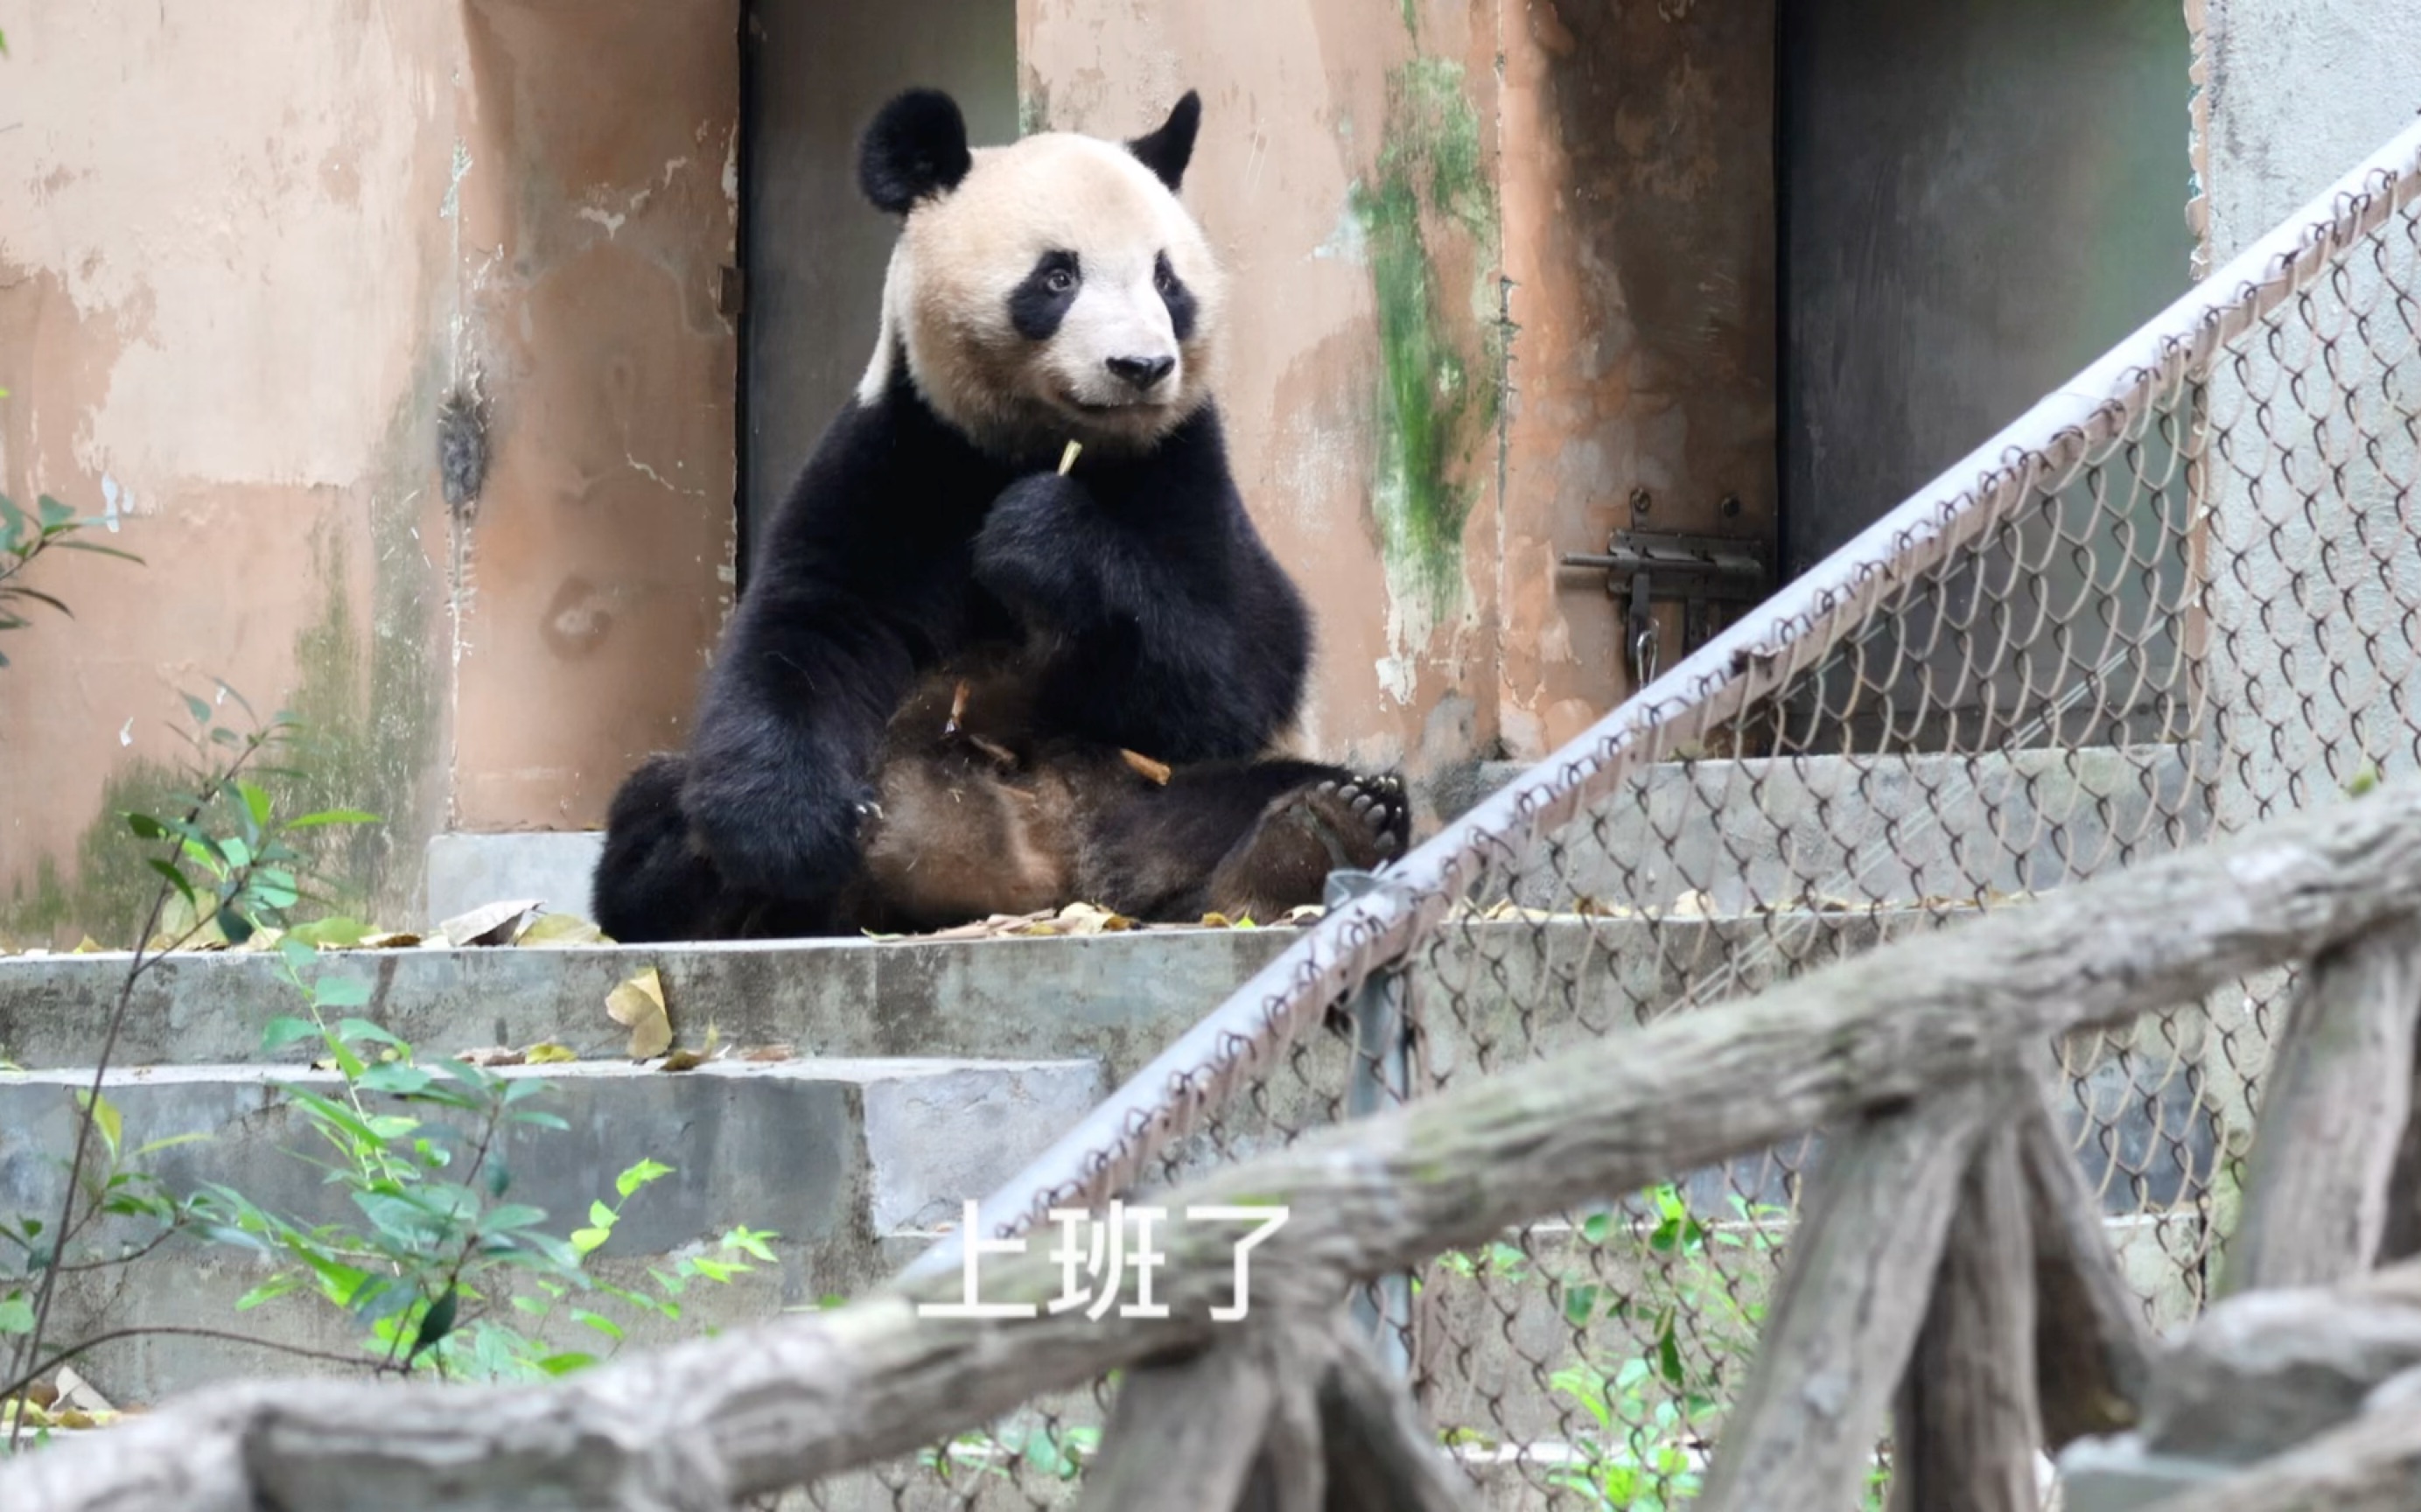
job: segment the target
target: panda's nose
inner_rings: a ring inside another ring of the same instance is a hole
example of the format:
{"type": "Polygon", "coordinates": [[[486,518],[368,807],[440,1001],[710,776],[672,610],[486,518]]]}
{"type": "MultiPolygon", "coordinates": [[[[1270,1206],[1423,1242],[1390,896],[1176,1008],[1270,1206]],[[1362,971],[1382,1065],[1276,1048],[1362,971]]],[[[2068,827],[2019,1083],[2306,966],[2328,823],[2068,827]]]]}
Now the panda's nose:
{"type": "Polygon", "coordinates": [[[1173,356],[1147,357],[1115,357],[1108,359],[1107,366],[1113,374],[1138,391],[1148,391],[1167,377],[1176,365],[1173,356]]]}

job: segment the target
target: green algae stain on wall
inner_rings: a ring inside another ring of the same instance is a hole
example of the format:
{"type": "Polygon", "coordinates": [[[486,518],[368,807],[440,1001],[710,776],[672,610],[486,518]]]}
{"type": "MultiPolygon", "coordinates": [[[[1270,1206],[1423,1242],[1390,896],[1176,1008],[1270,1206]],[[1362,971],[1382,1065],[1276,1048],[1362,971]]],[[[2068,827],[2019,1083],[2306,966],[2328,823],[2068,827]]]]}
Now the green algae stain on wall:
{"type": "Polygon", "coordinates": [[[111,949],[131,947],[162,881],[148,865],[160,848],[138,839],[126,825],[125,813],[180,817],[194,785],[190,775],[167,764],[139,757],[124,763],[104,779],[99,815],[77,838],[72,879],[62,877],[57,861],[47,855],[38,861],[32,888],[19,884],[0,915],[0,935],[15,944],[70,948],[86,936],[111,949]]]}
{"type": "Polygon", "coordinates": [[[367,624],[342,578],[340,551],[325,537],[314,546],[324,608],[294,642],[297,683],[289,704],[301,727],[280,803],[286,813],[352,807],[380,816],[377,825],[331,827],[313,837],[325,898],[336,910],[395,924],[416,912],[420,857],[439,820],[425,794],[440,756],[440,663],[430,633],[442,587],[426,565],[414,527],[421,439],[434,434],[440,373],[430,364],[398,410],[384,444],[367,525],[373,566],[367,624]]]}
{"type": "MultiPolygon", "coordinates": [[[[301,917],[329,912],[376,913],[383,922],[400,922],[414,908],[419,855],[436,821],[424,794],[439,751],[439,667],[429,633],[438,592],[414,535],[417,440],[433,432],[436,388],[433,368],[402,405],[386,441],[367,513],[373,569],[367,627],[339,567],[344,554],[324,524],[313,552],[324,606],[295,637],[295,683],[281,707],[302,725],[292,743],[271,757],[276,772],[261,781],[285,816],[333,807],[366,808],[383,822],[309,831],[316,877],[301,917]]],[[[21,881],[0,904],[0,940],[67,948],[86,935],[113,949],[132,945],[161,882],[148,863],[160,852],[130,833],[124,815],[181,816],[196,785],[194,772],[137,756],[109,773],[96,812],[76,840],[71,875],[55,857],[39,859],[30,887],[21,881]]],[[[273,690],[238,689],[265,722],[281,708],[273,690]]],[[[230,699],[215,709],[218,722],[242,733],[248,729],[241,709],[230,699]]]]}
{"type": "MultiPolygon", "coordinates": [[[[418,798],[435,749],[435,675],[416,593],[383,570],[376,575],[367,626],[337,573],[335,552],[322,543],[319,569],[324,595],[321,614],[296,639],[297,683],[289,705],[299,727],[286,764],[292,773],[277,791],[281,812],[299,813],[330,808],[357,808],[380,817],[377,825],[331,827],[310,838],[321,900],[333,912],[398,924],[412,906],[418,846],[428,838],[418,798]]],[[[372,534],[382,561],[391,560],[385,521],[374,518],[372,534]]]]}
{"type": "Polygon", "coordinates": [[[1462,69],[1447,61],[1419,58],[1390,74],[1385,141],[1372,182],[1355,186],[1351,202],[1371,269],[1378,320],[1381,365],[1374,506],[1390,578],[1437,610],[1453,603],[1461,590],[1461,532],[1480,490],[1467,464],[1494,433],[1502,354],[1492,328],[1473,322],[1476,334],[1459,339],[1430,243],[1432,234],[1458,231],[1472,238],[1483,273],[1495,246],[1498,210],[1481,148],[1479,122],[1465,92],[1462,69]]]}

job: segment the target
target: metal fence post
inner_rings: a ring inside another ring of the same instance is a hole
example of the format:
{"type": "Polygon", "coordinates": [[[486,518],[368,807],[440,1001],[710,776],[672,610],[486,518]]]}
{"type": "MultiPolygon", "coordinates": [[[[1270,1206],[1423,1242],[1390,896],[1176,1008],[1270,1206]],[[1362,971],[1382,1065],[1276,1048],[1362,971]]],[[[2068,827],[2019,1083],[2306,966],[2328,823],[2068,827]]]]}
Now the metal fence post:
{"type": "MultiPolygon", "coordinates": [[[[1407,1101],[1411,1094],[1410,1038],[1406,977],[1400,969],[1391,968],[1371,974],[1349,998],[1345,1009],[1353,1026],[1354,1047],[1346,1095],[1347,1117],[1359,1118],[1407,1101]]],[[[1412,1276],[1399,1272],[1356,1289],[1351,1306],[1357,1323],[1369,1333],[1382,1361],[1401,1379],[1410,1379],[1413,1316],[1412,1276]]],[[[1331,873],[1325,884],[1324,907],[1333,912],[1377,888],[1380,880],[1370,872],[1342,870],[1331,873]]]]}

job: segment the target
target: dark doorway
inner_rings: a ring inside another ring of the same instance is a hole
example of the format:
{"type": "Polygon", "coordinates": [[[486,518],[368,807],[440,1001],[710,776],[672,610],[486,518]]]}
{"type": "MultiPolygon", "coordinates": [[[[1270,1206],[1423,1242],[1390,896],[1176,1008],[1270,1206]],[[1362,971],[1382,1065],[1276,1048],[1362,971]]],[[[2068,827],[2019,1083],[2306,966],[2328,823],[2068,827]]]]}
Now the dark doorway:
{"type": "Polygon", "coordinates": [[[1781,551],[1783,577],[1796,577],[1951,465],[2186,290],[2193,241],[2186,225],[2191,38],[2177,0],[1807,0],[1782,6],[1777,176],[1782,243],[1781,551]]]}
{"type": "Polygon", "coordinates": [[[746,292],[742,346],[740,469],[740,569],[744,585],[752,544],[867,364],[877,334],[880,292],[897,226],[867,204],[856,189],[855,143],[867,120],[893,93],[916,84],[944,88],[959,100],[976,143],[1007,141],[1018,127],[1015,0],[885,0],[880,5],[829,0],[748,0],[743,19],[741,255],[746,292]]]}

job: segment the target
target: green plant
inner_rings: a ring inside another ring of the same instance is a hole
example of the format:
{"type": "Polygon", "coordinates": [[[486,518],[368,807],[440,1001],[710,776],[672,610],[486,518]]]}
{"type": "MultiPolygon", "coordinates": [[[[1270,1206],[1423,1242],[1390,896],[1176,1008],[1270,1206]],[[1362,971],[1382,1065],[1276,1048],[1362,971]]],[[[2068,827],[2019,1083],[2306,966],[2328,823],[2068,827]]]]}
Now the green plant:
{"type": "Polygon", "coordinates": [[[1467,1280],[1483,1272],[1511,1280],[1522,1280],[1528,1273],[1529,1256],[1520,1246],[1497,1239],[1476,1254],[1457,1250],[1442,1252],[1435,1261],[1442,1268],[1467,1280]]]}
{"type": "Polygon", "coordinates": [[[339,1078],[333,1096],[293,1083],[283,1088],[323,1147],[325,1178],[346,1193],[360,1222],[304,1224],[267,1211],[237,1191],[215,1185],[201,1193],[203,1232],[274,1257],[279,1268],[237,1304],[244,1311],[295,1292],[314,1296],[354,1318],[379,1371],[408,1372],[425,1363],[444,1377],[489,1380],[554,1377],[596,1364],[601,1354],[552,1347],[546,1327],[562,1313],[618,1348],[628,1330],[605,1309],[612,1302],[677,1320],[692,1282],[726,1283],[773,1257],[769,1235],[741,1226],[723,1236],[714,1252],[648,1270],[654,1291],[601,1281],[587,1270],[633,1196],[673,1168],[647,1159],[619,1174],[613,1202],[593,1201],[585,1225],[563,1237],[548,1232],[545,1211],[512,1200],[504,1137],[514,1128],[566,1130],[562,1117],[531,1105],[554,1090],[551,1083],[445,1058],[423,1064],[400,1037],[360,1018],[336,1016],[367,1003],[367,984],[351,978],[305,984],[300,973],[314,952],[301,942],[280,942],[283,970],[307,1004],[307,1016],[275,1019],[264,1033],[265,1049],[315,1039],[339,1078]],[[513,1290],[495,1284],[520,1271],[530,1285],[513,1290]],[[574,1294],[594,1294],[599,1305],[572,1305],[574,1294]]]}
{"type": "Polygon", "coordinates": [[[1765,1311],[1761,1285],[1753,1282],[1745,1296],[1714,1257],[1723,1251],[1767,1255],[1779,1242],[1769,1224],[1785,1210],[1731,1195],[1732,1220],[1713,1226],[1694,1216],[1679,1188],[1666,1182],[1642,1193],[1648,1215],[1637,1222],[1617,1212],[1595,1213],[1581,1224],[1581,1237],[1597,1248],[1631,1239],[1639,1250],[1626,1268],[1641,1277],[1637,1290],[1617,1295],[1596,1280],[1559,1277],[1554,1286],[1564,1317],[1577,1331],[1601,1318],[1619,1320],[1642,1342],[1638,1351],[1606,1364],[1582,1359],[1553,1374],[1550,1388],[1577,1406],[1585,1428],[1574,1438],[1575,1461],[1551,1473],[1551,1483],[1584,1495],[1606,1512],[1661,1512],[1695,1498],[1700,1489],[1703,1445],[1730,1404],[1730,1385],[1719,1362],[1747,1358],[1765,1311]]]}
{"type": "Polygon", "coordinates": [[[9,1411],[8,1441],[13,1446],[23,1425],[23,1392],[40,1374],[101,1340],[90,1338],[45,1359],[43,1347],[57,1280],[64,1272],[123,1261],[103,1254],[71,1259],[70,1247],[107,1216],[149,1220],[156,1230],[131,1249],[146,1254],[193,1219],[190,1203],[171,1203],[163,1188],[121,1164],[118,1117],[104,1097],[107,1076],[136,986],[166,952],[193,943],[208,930],[237,943],[277,920],[301,897],[302,858],[287,836],[320,825],[366,821],[369,816],[333,810],[282,820],[253,775],[269,775],[263,757],[288,737],[293,723],[282,715],[262,725],[241,696],[220,682],[220,706],[229,700],[252,721],[248,731],[219,724],[212,705],[189,694],[185,700],[195,728],[181,733],[201,759],[191,769],[195,784],[173,817],[127,813],[126,823],[136,837],[164,847],[147,865],[161,877],[102,1038],[89,1085],[81,1095],[58,1216],[49,1222],[20,1214],[10,1226],[22,1248],[24,1270],[0,1278],[0,1307],[6,1310],[7,1368],[0,1372],[0,1411],[9,1411]],[[102,1145],[102,1166],[90,1168],[96,1133],[102,1145]]]}
{"type": "Polygon", "coordinates": [[[1052,1479],[1071,1483],[1080,1477],[1086,1462],[1100,1448],[1101,1428],[1087,1425],[1062,1426],[1053,1421],[1032,1424],[1003,1424],[988,1433],[959,1434],[941,1448],[920,1451],[919,1464],[946,1482],[961,1472],[1009,1478],[1015,1473],[1004,1458],[1021,1462],[1052,1479]]]}
{"type": "MultiPolygon", "coordinates": [[[[0,631],[22,629],[32,622],[18,611],[24,605],[41,604],[71,618],[73,613],[57,597],[19,581],[37,559],[52,550],[86,552],[140,563],[132,553],[92,541],[74,538],[80,532],[105,522],[76,516],[68,506],[47,495],[38,498],[36,512],[30,517],[6,495],[0,495],[0,631]]],[[[0,668],[9,664],[6,654],[0,654],[0,668]]]]}

